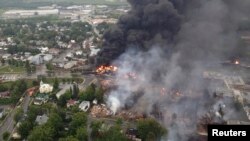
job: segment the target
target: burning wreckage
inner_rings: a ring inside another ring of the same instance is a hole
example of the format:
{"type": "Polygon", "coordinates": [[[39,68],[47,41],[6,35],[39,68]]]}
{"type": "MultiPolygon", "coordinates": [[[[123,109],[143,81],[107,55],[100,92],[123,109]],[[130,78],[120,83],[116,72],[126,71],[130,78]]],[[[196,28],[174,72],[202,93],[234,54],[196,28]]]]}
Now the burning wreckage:
{"type": "MultiPolygon", "coordinates": [[[[207,124],[212,123],[226,124],[225,120],[235,119],[246,120],[245,116],[239,110],[235,110],[235,96],[238,100],[240,94],[228,93],[234,91],[228,86],[229,91],[222,91],[223,96],[218,96],[217,87],[220,86],[224,88],[228,81],[217,82],[214,85],[214,79],[203,77],[203,73],[211,67],[223,68],[222,62],[232,55],[238,55],[241,53],[237,48],[238,39],[236,37],[238,24],[241,20],[238,15],[246,16],[250,3],[242,0],[165,0],[127,0],[131,5],[131,9],[126,15],[122,16],[116,25],[105,33],[104,38],[103,49],[100,51],[96,60],[96,65],[103,65],[97,69],[96,73],[102,75],[107,74],[108,79],[102,81],[103,86],[107,88],[106,106],[94,107],[92,114],[96,116],[98,112],[103,113],[99,115],[110,116],[112,115],[125,117],[125,119],[133,119],[149,117],[153,117],[169,129],[167,140],[178,141],[196,141],[192,135],[205,135],[205,128],[207,124]],[[106,64],[117,64],[110,66],[106,64]]],[[[240,65],[241,63],[237,60],[231,64],[240,65]]]]}

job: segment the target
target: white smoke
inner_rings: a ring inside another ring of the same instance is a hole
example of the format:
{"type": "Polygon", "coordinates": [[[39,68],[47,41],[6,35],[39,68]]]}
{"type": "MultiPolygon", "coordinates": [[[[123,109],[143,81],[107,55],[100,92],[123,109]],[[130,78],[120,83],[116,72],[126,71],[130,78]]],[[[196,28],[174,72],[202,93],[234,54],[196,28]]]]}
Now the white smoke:
{"type": "Polygon", "coordinates": [[[117,109],[118,111],[121,106],[120,102],[118,98],[112,95],[110,96],[109,96],[107,101],[108,105],[109,106],[111,111],[115,114],[117,111],[117,109]]]}

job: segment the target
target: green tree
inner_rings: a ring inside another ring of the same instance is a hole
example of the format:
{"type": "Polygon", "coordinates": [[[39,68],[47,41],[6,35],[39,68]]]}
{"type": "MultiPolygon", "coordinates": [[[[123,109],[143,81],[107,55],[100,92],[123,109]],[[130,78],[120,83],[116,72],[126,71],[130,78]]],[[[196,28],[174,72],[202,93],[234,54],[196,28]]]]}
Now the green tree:
{"type": "Polygon", "coordinates": [[[101,87],[97,88],[97,90],[95,92],[95,96],[97,101],[100,103],[104,102],[104,89],[103,91],[102,87],[101,87]]]}
{"type": "Polygon", "coordinates": [[[100,127],[101,129],[102,123],[101,121],[93,121],[91,124],[91,129],[92,129],[91,133],[91,137],[94,139],[96,139],[99,135],[100,134],[99,131],[100,127]]]}
{"type": "Polygon", "coordinates": [[[30,74],[32,71],[29,61],[28,60],[25,62],[25,66],[27,74],[30,74]]]}
{"type": "Polygon", "coordinates": [[[58,90],[59,88],[59,83],[58,78],[55,78],[53,86],[54,90],[58,90]]]}
{"type": "Polygon", "coordinates": [[[63,122],[61,116],[57,113],[51,113],[51,114],[46,124],[50,126],[56,128],[54,129],[59,129],[63,127],[63,122]]]}
{"type": "Polygon", "coordinates": [[[87,117],[86,113],[82,112],[77,112],[79,113],[75,113],[72,118],[72,122],[71,120],[69,128],[72,135],[76,134],[77,129],[80,127],[86,127],[87,121],[87,117]]]}
{"type": "Polygon", "coordinates": [[[85,91],[80,94],[80,100],[85,101],[83,100],[89,101],[93,101],[95,98],[95,85],[91,84],[91,85],[87,87],[85,91]]]}
{"type": "Polygon", "coordinates": [[[19,80],[14,83],[13,82],[10,88],[12,91],[13,93],[13,91],[17,93],[16,94],[20,95],[24,93],[27,89],[27,83],[24,79],[20,79],[22,80],[19,80]]]}
{"type": "Polygon", "coordinates": [[[146,138],[146,141],[153,141],[157,140],[157,139],[154,133],[150,132],[149,133],[146,138]]]}
{"type": "Polygon", "coordinates": [[[36,72],[36,66],[35,65],[31,65],[31,70],[32,72],[36,72]]]}
{"type": "Polygon", "coordinates": [[[22,139],[28,138],[27,137],[32,129],[33,129],[33,125],[30,121],[26,120],[27,121],[23,121],[17,129],[18,133],[20,134],[22,139]]]}
{"type": "Polygon", "coordinates": [[[118,118],[116,121],[117,126],[118,125],[122,125],[123,121],[122,118],[118,118]]]}
{"type": "Polygon", "coordinates": [[[167,133],[167,130],[163,127],[156,121],[153,119],[142,119],[137,122],[137,126],[138,132],[140,138],[145,141],[149,136],[151,138],[149,139],[154,139],[154,138],[158,139],[167,133]]]}
{"type": "Polygon", "coordinates": [[[59,141],[81,141],[83,140],[78,140],[78,139],[72,136],[69,136],[65,138],[60,138],[59,141]]]}
{"type": "Polygon", "coordinates": [[[0,58],[2,65],[5,65],[5,61],[2,57],[0,58]]]}
{"type": "Polygon", "coordinates": [[[39,86],[39,82],[37,80],[33,80],[32,82],[32,86],[39,86]]]}
{"type": "Polygon", "coordinates": [[[12,65],[12,62],[9,58],[8,61],[8,65],[12,65]]]}
{"type": "Polygon", "coordinates": [[[79,93],[79,88],[77,84],[75,83],[73,83],[72,96],[72,98],[77,98],[79,93]]]}
{"type": "Polygon", "coordinates": [[[8,132],[4,132],[2,136],[3,140],[6,141],[9,139],[10,135],[10,133],[8,132]]]}
{"type": "Polygon", "coordinates": [[[54,141],[54,135],[55,131],[54,128],[51,127],[46,125],[47,124],[39,126],[38,126],[34,128],[28,137],[28,141],[54,141]]]}
{"type": "Polygon", "coordinates": [[[41,108],[34,105],[30,105],[32,106],[29,106],[29,109],[27,113],[27,119],[25,119],[33,123],[35,121],[36,117],[38,114],[42,114],[43,113],[43,109],[41,109],[41,108]]]}
{"type": "Polygon", "coordinates": [[[72,94],[73,92],[71,85],[69,90],[70,94],[74,95],[72,94]]]}
{"type": "Polygon", "coordinates": [[[111,127],[107,132],[102,133],[101,139],[100,137],[99,140],[106,141],[128,141],[127,137],[120,131],[122,131],[121,127],[116,125],[116,126],[111,127]]]}
{"type": "Polygon", "coordinates": [[[4,85],[0,85],[0,92],[3,92],[9,90],[7,89],[9,88],[4,85]]]}
{"type": "Polygon", "coordinates": [[[77,129],[76,134],[76,138],[81,141],[87,141],[88,139],[88,133],[86,128],[82,127],[81,127],[77,129]]]}
{"type": "Polygon", "coordinates": [[[50,62],[46,64],[46,68],[51,71],[51,70],[55,69],[54,68],[51,62],[50,62]]]}
{"type": "Polygon", "coordinates": [[[22,108],[18,108],[14,116],[14,121],[17,122],[22,118],[23,114],[23,109],[22,108]]]}
{"type": "Polygon", "coordinates": [[[62,78],[62,82],[64,85],[66,81],[65,78],[62,78]]]}
{"type": "Polygon", "coordinates": [[[47,127],[48,125],[48,127],[53,129],[54,131],[54,136],[58,135],[60,130],[63,128],[63,121],[60,115],[54,112],[54,113],[51,114],[46,124],[47,127]]]}
{"type": "Polygon", "coordinates": [[[70,91],[66,91],[64,95],[60,96],[59,100],[58,101],[58,105],[62,107],[65,107],[68,99],[69,101],[71,99],[71,95],[70,91]]]}
{"type": "Polygon", "coordinates": [[[23,61],[19,61],[19,66],[23,67],[24,66],[24,62],[23,61]]]}

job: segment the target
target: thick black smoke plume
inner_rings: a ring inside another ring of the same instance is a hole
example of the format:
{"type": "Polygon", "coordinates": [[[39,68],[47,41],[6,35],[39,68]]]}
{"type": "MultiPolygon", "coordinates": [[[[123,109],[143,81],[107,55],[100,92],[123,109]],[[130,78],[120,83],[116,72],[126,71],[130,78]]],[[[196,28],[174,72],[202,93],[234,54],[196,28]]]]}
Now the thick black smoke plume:
{"type": "MultiPolygon", "coordinates": [[[[198,20],[202,21],[205,20],[209,21],[214,16],[219,17],[213,14],[219,14],[224,16],[218,18],[225,18],[223,19],[214,19],[217,20],[224,20],[224,22],[222,34],[227,34],[226,31],[235,31],[236,25],[236,21],[242,20],[242,13],[246,13],[250,11],[248,7],[249,7],[250,3],[244,0],[221,0],[226,8],[227,11],[220,11],[217,9],[219,5],[215,5],[215,7],[211,7],[205,12],[211,12],[212,14],[207,13],[197,13],[204,3],[207,3],[211,0],[127,0],[131,5],[131,10],[125,15],[121,16],[117,25],[106,32],[104,36],[105,42],[104,42],[102,51],[99,54],[96,62],[98,65],[103,64],[108,64],[119,57],[123,53],[129,48],[133,48],[137,50],[149,50],[153,46],[157,45],[162,47],[167,53],[172,52],[175,50],[180,50],[179,48],[175,49],[173,47],[177,43],[179,38],[183,38],[182,36],[187,33],[180,33],[183,35],[178,35],[182,27],[183,28],[192,28],[198,24],[200,24],[198,20]],[[214,13],[213,9],[218,10],[219,13],[214,13]],[[190,23],[189,21],[194,22],[190,23]]],[[[203,49],[207,47],[195,46],[190,47],[185,47],[184,51],[189,50],[193,50],[199,48],[203,49]]],[[[205,25],[199,28],[207,28],[207,31],[215,27],[209,27],[212,25],[205,25]]],[[[212,49],[208,46],[210,54],[212,52],[214,53],[213,46],[212,49]]],[[[228,52],[232,52],[232,48],[227,48],[228,52]]],[[[203,53],[208,50],[203,50],[201,55],[205,55],[203,53]]],[[[224,6],[221,10],[225,10],[224,6]]],[[[227,33],[230,34],[235,35],[232,33],[227,33]]],[[[207,35],[212,37],[213,39],[212,35],[207,35]]],[[[206,45],[210,45],[207,42],[206,45]]],[[[195,41],[195,36],[193,36],[195,41]]],[[[197,36],[199,36],[198,32],[197,36]]],[[[200,50],[196,51],[199,52],[200,50]]]]}
{"type": "Polygon", "coordinates": [[[122,16],[119,21],[116,27],[113,28],[106,32],[104,36],[105,41],[104,48],[99,55],[98,64],[107,63],[121,55],[124,52],[130,47],[132,48],[136,48],[140,50],[146,50],[156,44],[161,44],[161,45],[173,42],[176,35],[180,29],[181,24],[183,19],[182,15],[184,8],[184,2],[181,0],[170,0],[172,1],[164,0],[128,0],[131,5],[132,9],[128,14],[122,16]]]}

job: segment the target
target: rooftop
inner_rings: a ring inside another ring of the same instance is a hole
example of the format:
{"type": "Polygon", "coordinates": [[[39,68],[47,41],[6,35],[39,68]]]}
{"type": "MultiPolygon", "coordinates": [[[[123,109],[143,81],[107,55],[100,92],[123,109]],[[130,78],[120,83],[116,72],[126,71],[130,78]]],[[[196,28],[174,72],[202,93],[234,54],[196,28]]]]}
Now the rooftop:
{"type": "Polygon", "coordinates": [[[48,119],[48,116],[44,114],[42,116],[40,115],[37,116],[35,121],[39,124],[37,125],[41,125],[46,123],[48,119]]]}

